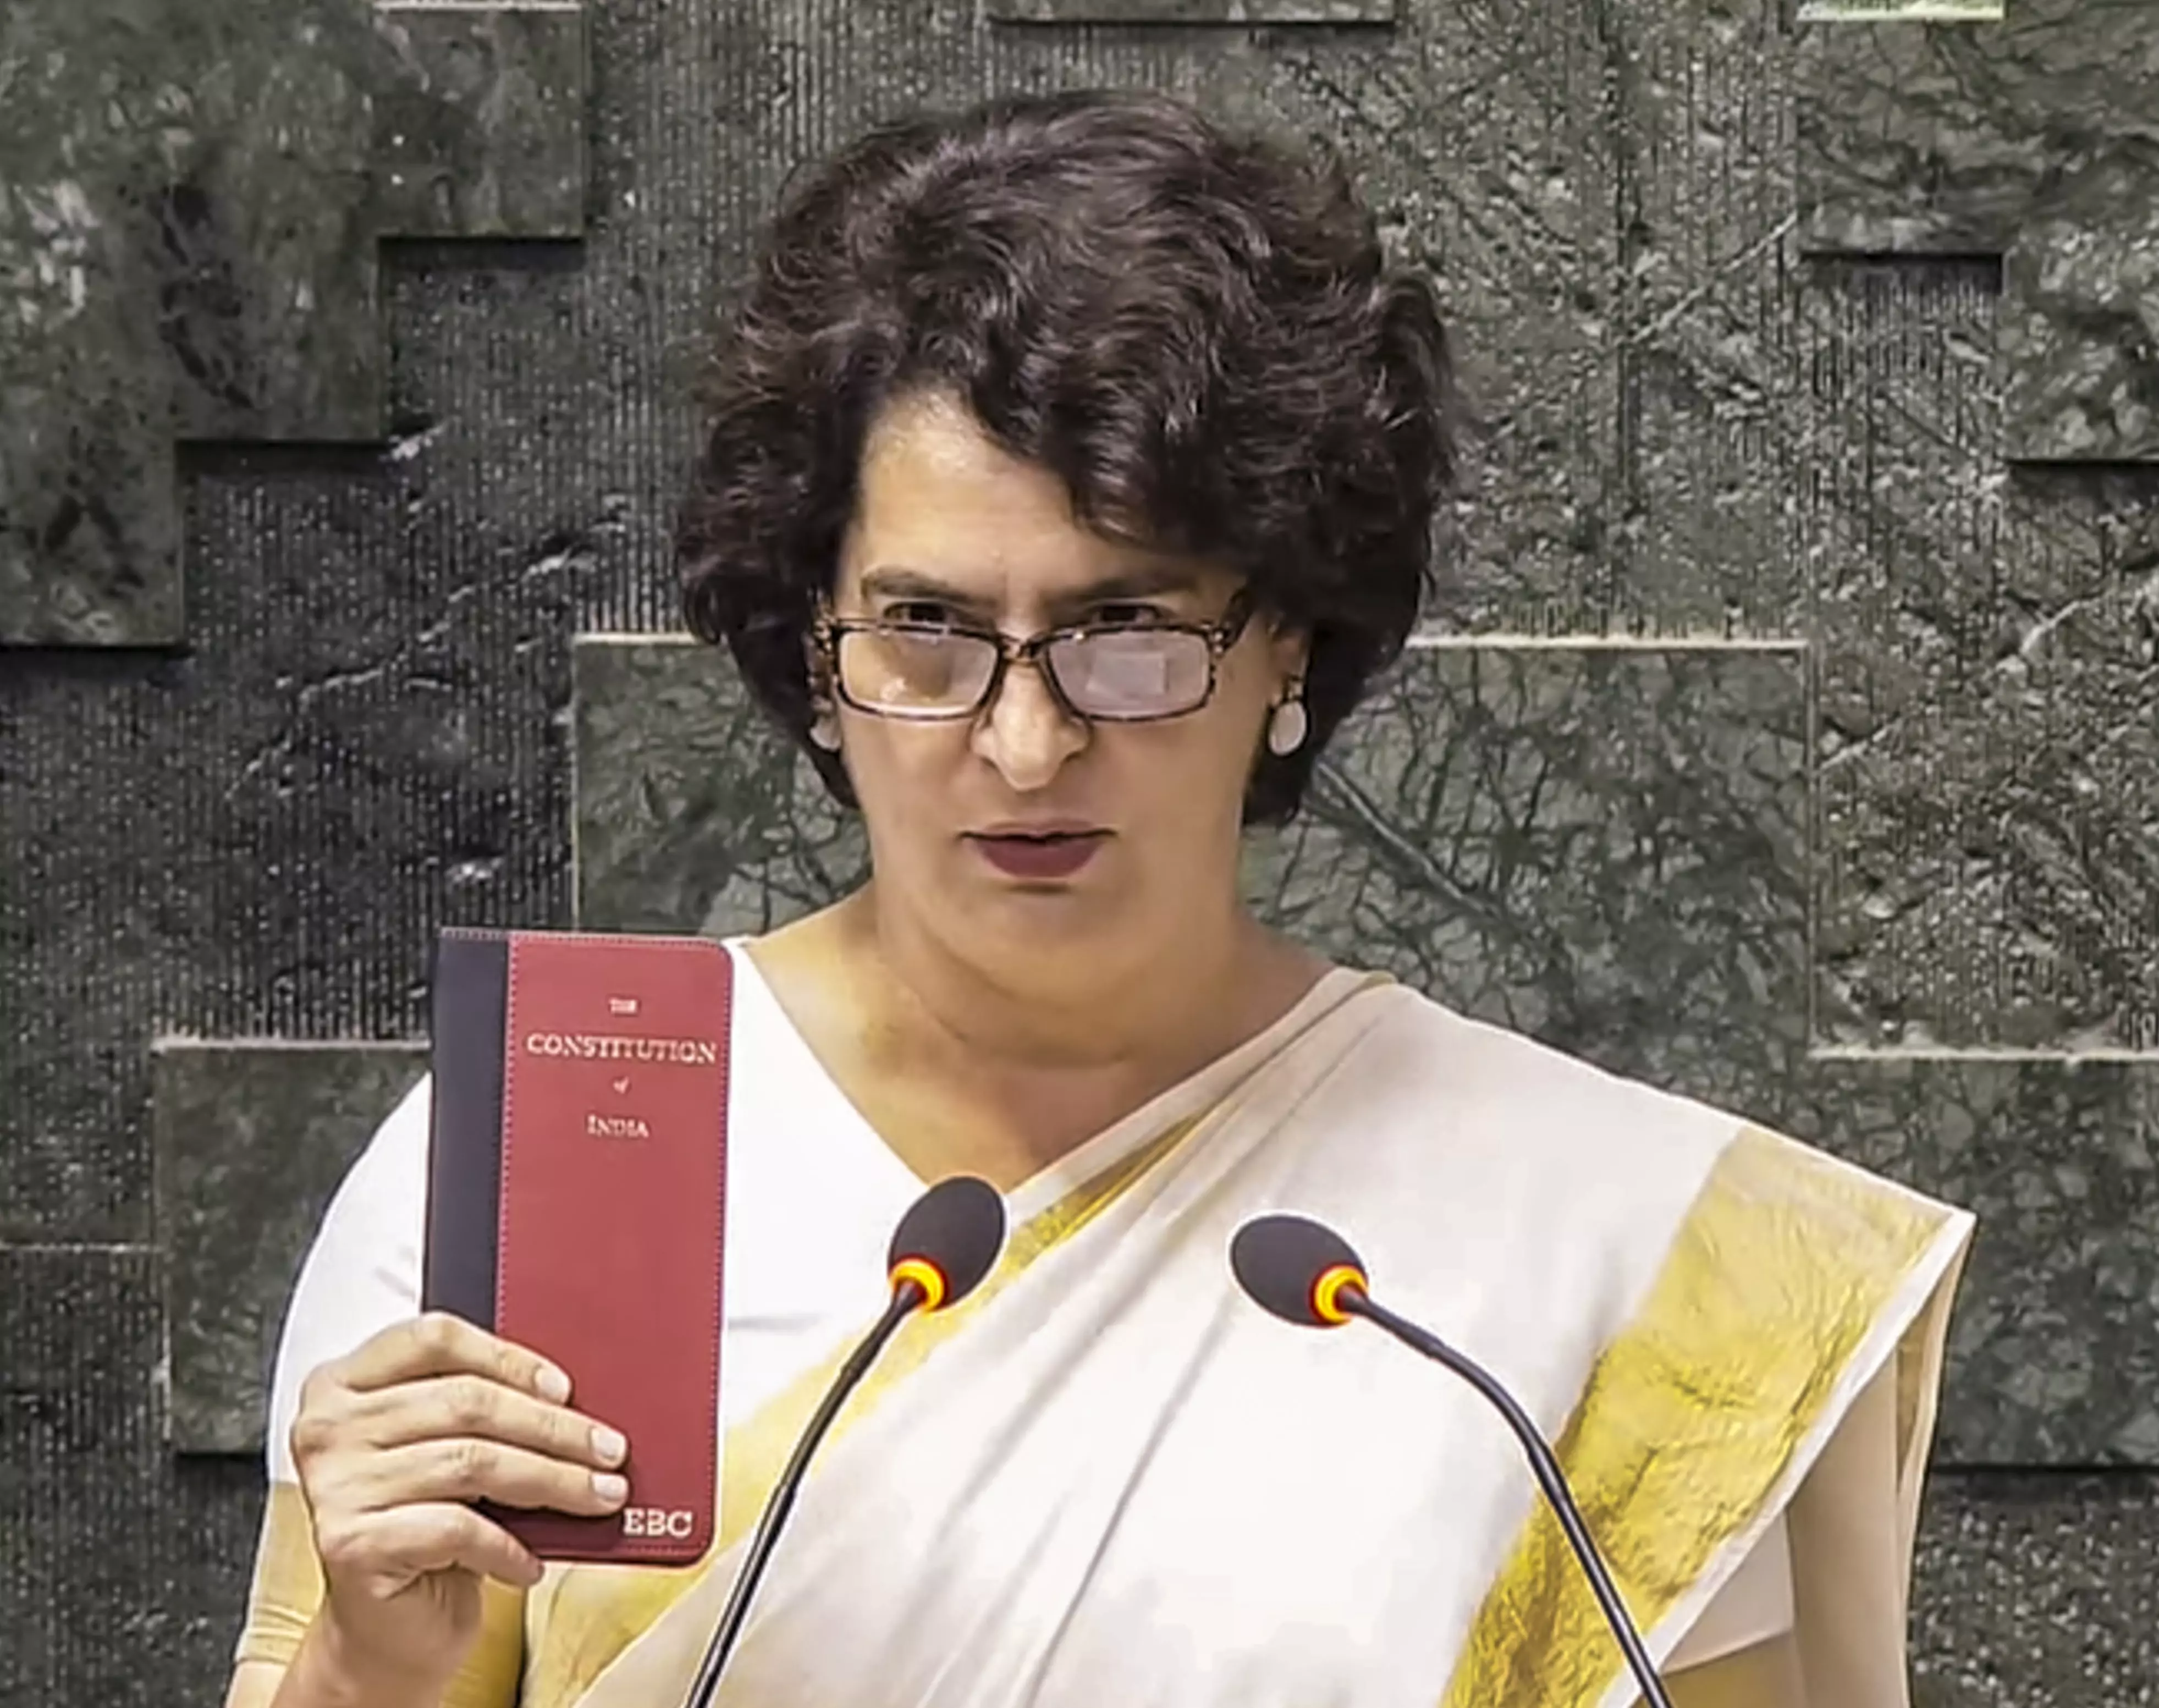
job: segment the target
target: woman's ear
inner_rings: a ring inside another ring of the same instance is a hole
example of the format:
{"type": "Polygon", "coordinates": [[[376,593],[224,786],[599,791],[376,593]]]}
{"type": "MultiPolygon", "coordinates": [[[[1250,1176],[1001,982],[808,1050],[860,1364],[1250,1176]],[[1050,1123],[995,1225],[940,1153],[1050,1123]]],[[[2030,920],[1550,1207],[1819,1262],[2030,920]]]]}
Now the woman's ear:
{"type": "Polygon", "coordinates": [[[1308,629],[1276,622],[1269,640],[1271,661],[1285,691],[1304,681],[1309,665],[1311,636],[1308,629]]]}

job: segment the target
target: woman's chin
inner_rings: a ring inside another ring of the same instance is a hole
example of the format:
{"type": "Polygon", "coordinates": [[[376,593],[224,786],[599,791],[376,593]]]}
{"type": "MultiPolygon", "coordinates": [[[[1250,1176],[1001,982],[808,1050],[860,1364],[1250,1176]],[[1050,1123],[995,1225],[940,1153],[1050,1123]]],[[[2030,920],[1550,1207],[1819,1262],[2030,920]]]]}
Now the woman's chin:
{"type": "Polygon", "coordinates": [[[1039,983],[1085,982],[1087,965],[1095,962],[1126,965],[1152,952],[1168,951],[1175,928],[1145,906],[1128,883],[1115,881],[1110,873],[1091,872],[1056,882],[1016,880],[993,872],[976,872],[971,882],[959,882],[941,892],[934,904],[943,922],[940,934],[986,966],[1022,958],[1036,963],[1051,948],[1066,965],[1038,968],[1039,983]]]}

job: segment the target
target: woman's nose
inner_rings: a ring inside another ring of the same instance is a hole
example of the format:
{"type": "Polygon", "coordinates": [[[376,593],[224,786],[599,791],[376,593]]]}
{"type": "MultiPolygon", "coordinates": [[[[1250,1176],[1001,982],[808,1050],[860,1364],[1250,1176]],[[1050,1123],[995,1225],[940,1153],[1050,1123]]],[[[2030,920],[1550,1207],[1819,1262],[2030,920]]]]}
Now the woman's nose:
{"type": "Polygon", "coordinates": [[[991,701],[977,723],[973,743],[976,753],[996,766],[1012,788],[1024,792],[1044,788],[1067,759],[1086,745],[1090,731],[1085,722],[1067,712],[1053,691],[1039,660],[1015,660],[1008,667],[991,701]]]}

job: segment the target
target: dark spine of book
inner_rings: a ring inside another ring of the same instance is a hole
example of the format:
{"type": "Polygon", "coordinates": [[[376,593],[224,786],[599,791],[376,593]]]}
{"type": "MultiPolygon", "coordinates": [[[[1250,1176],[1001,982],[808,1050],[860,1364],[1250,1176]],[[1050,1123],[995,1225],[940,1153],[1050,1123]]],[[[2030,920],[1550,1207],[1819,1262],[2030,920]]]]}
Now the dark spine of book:
{"type": "Polygon", "coordinates": [[[510,943],[507,935],[457,931],[443,934],[436,945],[432,980],[431,1162],[422,1284],[425,1303],[494,1330],[505,1053],[500,1044],[505,1028],[510,943]]]}

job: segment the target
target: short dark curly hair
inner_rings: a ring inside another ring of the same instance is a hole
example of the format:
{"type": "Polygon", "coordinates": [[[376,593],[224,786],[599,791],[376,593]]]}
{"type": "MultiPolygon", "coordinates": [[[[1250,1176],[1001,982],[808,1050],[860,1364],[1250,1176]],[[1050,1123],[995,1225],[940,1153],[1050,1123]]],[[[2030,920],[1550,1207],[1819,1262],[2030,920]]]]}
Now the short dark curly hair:
{"type": "Polygon", "coordinates": [[[702,640],[727,643],[754,694],[806,749],[837,798],[855,804],[840,758],[807,742],[815,693],[805,641],[817,598],[832,590],[867,431],[885,403],[906,392],[943,391],[964,401],[993,443],[1062,479],[1081,522],[1105,536],[1222,562],[1247,578],[1268,613],[1309,634],[1308,739],[1287,758],[1260,753],[1246,796],[1247,822],[1281,822],[1296,812],[1318,751],[1411,631],[1432,572],[1434,513],[1454,476],[1454,381],[1447,337],[1428,280],[1385,259],[1375,221],[1333,153],[1228,134],[1190,106],[1158,94],[1087,91],[992,100],[960,111],[919,115],[875,129],[790,188],[700,391],[706,424],[675,541],[686,624],[702,640]]]}

